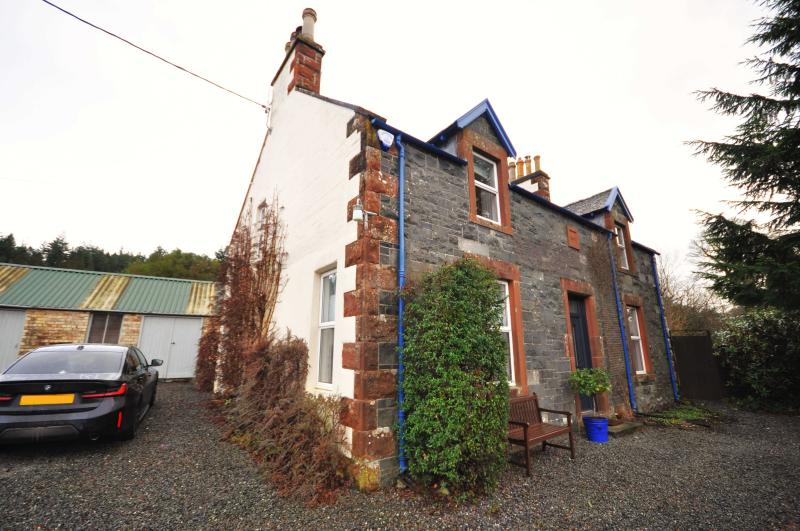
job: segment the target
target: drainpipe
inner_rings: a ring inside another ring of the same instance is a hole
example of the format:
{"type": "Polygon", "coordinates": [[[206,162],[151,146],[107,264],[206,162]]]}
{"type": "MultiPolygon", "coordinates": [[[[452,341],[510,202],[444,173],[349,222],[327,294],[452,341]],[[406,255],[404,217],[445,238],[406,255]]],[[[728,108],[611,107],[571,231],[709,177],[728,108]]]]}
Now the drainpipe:
{"type": "Polygon", "coordinates": [[[670,342],[669,340],[668,329],[665,317],[665,312],[660,287],[659,277],[657,271],[655,256],[651,254],[650,258],[655,287],[659,309],[662,328],[663,337],[665,345],[671,383],[673,391],[674,400],[679,401],[679,393],[677,385],[670,342]]]}
{"type": "Polygon", "coordinates": [[[404,300],[403,291],[405,284],[405,212],[404,199],[405,177],[405,150],[402,141],[402,134],[398,134],[395,141],[398,149],[399,162],[398,191],[398,238],[399,242],[398,261],[398,287],[399,291],[398,310],[398,371],[397,375],[398,389],[398,432],[399,462],[400,472],[404,473],[407,469],[407,463],[404,445],[404,427],[405,421],[404,398],[404,300]]]}
{"type": "Polygon", "coordinates": [[[621,335],[629,397],[631,406],[634,412],[638,411],[633,385],[627,341],[627,335],[624,322],[624,317],[618,287],[617,281],[616,262],[611,242],[612,235],[609,231],[607,241],[611,263],[611,267],[612,281],[616,305],[619,326],[621,335]]]}

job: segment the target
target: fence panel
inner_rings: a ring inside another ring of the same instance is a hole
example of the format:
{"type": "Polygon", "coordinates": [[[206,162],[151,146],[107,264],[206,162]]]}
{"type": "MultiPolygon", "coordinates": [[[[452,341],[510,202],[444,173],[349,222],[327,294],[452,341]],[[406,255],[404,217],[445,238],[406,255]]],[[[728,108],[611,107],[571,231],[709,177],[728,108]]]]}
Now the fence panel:
{"type": "Polygon", "coordinates": [[[725,392],[721,368],[718,360],[713,354],[711,337],[708,332],[692,333],[681,331],[677,331],[670,334],[671,342],[675,357],[676,367],[680,384],[681,396],[688,399],[711,400],[718,400],[725,397],[725,392]]]}

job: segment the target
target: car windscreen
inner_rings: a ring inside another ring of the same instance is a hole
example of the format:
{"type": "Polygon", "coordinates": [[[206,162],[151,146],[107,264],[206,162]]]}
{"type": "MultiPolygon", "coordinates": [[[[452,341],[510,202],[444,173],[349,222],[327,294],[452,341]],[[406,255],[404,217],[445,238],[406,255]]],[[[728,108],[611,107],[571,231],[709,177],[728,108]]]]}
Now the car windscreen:
{"type": "Polygon", "coordinates": [[[4,374],[70,374],[93,373],[118,373],[122,363],[122,353],[105,351],[79,351],[35,351],[28,354],[19,360],[8,369],[4,374]]]}

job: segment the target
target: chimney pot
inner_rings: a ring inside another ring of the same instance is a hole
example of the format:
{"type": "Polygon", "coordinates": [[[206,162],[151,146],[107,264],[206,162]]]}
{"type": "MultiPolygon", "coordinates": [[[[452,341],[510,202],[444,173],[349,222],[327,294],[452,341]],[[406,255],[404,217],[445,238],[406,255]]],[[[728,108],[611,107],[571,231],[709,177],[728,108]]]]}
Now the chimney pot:
{"type": "Polygon", "coordinates": [[[529,175],[532,173],[531,166],[531,158],[528,154],[526,157],[525,155],[525,175],[529,175]]]}
{"type": "Polygon", "coordinates": [[[317,15],[315,11],[311,8],[306,8],[303,10],[302,17],[303,22],[302,29],[302,33],[303,37],[307,38],[313,42],[314,42],[314,27],[317,20],[317,15]]]}
{"type": "Polygon", "coordinates": [[[516,167],[517,175],[522,176],[524,176],[524,163],[522,158],[519,158],[516,163],[516,167]]]}
{"type": "Polygon", "coordinates": [[[512,162],[508,164],[508,174],[509,182],[511,182],[516,179],[516,166],[512,159],[512,162]]]}
{"type": "Polygon", "coordinates": [[[534,158],[535,169],[536,171],[540,171],[541,170],[540,163],[540,155],[535,155],[534,158]]]}

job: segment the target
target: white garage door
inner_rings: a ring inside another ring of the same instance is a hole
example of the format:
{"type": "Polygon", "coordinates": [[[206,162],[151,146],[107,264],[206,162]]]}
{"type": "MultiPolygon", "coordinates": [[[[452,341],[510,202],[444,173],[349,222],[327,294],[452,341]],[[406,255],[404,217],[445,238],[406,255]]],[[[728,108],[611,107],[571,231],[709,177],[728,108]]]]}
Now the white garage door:
{"type": "Polygon", "coordinates": [[[202,318],[166,317],[144,316],[139,346],[148,359],[156,358],[164,361],[163,366],[158,368],[160,378],[190,378],[194,376],[195,363],[202,326],[202,318]]]}
{"type": "Polygon", "coordinates": [[[17,357],[19,352],[19,346],[23,331],[25,319],[25,310],[19,310],[0,309],[0,372],[4,371],[17,357]]]}

